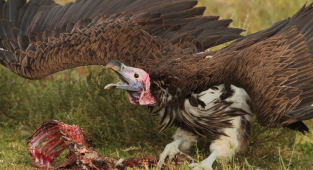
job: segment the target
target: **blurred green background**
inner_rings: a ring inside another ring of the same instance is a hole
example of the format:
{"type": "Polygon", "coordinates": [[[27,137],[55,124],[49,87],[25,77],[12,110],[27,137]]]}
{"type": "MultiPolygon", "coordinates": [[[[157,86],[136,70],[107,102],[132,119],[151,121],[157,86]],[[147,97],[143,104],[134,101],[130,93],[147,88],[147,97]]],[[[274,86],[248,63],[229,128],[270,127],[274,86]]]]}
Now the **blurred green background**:
{"type": "MultiPolygon", "coordinates": [[[[85,129],[86,133],[93,138],[101,152],[107,156],[118,157],[158,156],[162,151],[165,145],[170,142],[175,128],[171,128],[164,133],[158,134],[157,124],[159,117],[151,117],[145,107],[130,105],[124,91],[115,90],[109,91],[102,88],[107,84],[115,81],[116,77],[111,73],[104,70],[102,66],[94,66],[79,68],[61,72],[37,81],[33,81],[22,79],[0,65],[0,169],[35,169],[31,164],[31,158],[28,156],[26,142],[31,133],[35,130],[38,124],[46,120],[55,119],[70,124],[76,124],[85,129]]],[[[221,162],[213,164],[216,169],[255,169],[259,168],[266,169],[313,169],[313,138],[311,134],[305,136],[299,133],[284,129],[267,129],[259,126],[254,122],[252,128],[252,134],[249,147],[246,152],[237,155],[231,164],[221,162]]],[[[291,16],[305,4],[306,0],[199,0],[199,6],[207,6],[206,15],[218,15],[222,18],[230,18],[234,20],[232,26],[246,29],[245,35],[270,27],[274,23],[291,16]]],[[[209,155],[209,141],[200,140],[190,153],[196,160],[201,160],[209,155]]],[[[57,0],[61,5],[71,1],[63,0],[57,0]]],[[[313,128],[312,121],[306,121],[309,127],[313,128]]],[[[186,166],[179,169],[188,169],[186,166]]]]}

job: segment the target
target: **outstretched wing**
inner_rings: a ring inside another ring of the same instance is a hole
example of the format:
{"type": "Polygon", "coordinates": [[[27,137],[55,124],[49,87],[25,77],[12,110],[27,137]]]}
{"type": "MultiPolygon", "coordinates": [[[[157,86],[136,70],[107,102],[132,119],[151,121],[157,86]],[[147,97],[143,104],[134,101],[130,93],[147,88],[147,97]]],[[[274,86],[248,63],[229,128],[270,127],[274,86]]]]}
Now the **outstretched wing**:
{"type": "Polygon", "coordinates": [[[211,75],[206,81],[210,84],[219,83],[229,83],[243,88],[247,91],[253,102],[258,121],[263,125],[269,127],[275,127],[286,126],[292,128],[303,128],[307,130],[300,121],[313,118],[313,27],[313,9],[312,4],[299,9],[301,10],[291,18],[279,22],[270,28],[262,31],[242,38],[229,45],[229,46],[215,53],[216,57],[210,58],[206,66],[211,68],[199,70],[198,75],[205,74],[211,75]]]}
{"type": "Polygon", "coordinates": [[[0,63],[22,77],[30,79],[38,79],[58,71],[86,65],[103,65],[111,59],[119,59],[127,65],[141,67],[147,70],[174,52],[188,48],[191,53],[200,52],[207,48],[239,38],[242,30],[228,27],[232,20],[218,20],[218,17],[202,17],[205,7],[194,7],[198,1],[182,0],[156,0],[152,1],[142,0],[81,0],[61,6],[49,0],[32,0],[27,3],[23,0],[9,0],[5,3],[1,0],[0,5],[2,17],[0,29],[1,46],[0,55],[0,63]]]}

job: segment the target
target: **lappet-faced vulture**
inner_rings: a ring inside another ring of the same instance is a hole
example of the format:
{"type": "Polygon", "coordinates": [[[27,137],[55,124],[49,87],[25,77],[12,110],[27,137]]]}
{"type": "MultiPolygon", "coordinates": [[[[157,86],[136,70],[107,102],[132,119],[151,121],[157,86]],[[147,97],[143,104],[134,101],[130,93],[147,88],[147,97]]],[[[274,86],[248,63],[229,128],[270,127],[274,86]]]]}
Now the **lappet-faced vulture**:
{"type": "Polygon", "coordinates": [[[174,155],[182,150],[186,150],[201,136],[209,138],[212,142],[210,147],[211,155],[200,163],[189,165],[195,169],[205,168],[210,169],[216,158],[229,158],[246,147],[248,141],[251,116],[255,114],[259,124],[268,127],[286,127],[304,132],[309,130],[302,121],[313,118],[313,90],[311,86],[313,82],[313,4],[303,6],[294,16],[279,22],[267,29],[244,37],[239,35],[243,30],[228,27],[232,20],[220,20],[215,16],[203,16],[204,7],[195,7],[197,0],[79,0],[61,7],[50,0],[32,0],[27,3],[23,0],[0,1],[1,17],[0,36],[1,40],[0,63],[22,77],[30,79],[39,79],[55,72],[80,66],[93,65],[103,65],[115,71],[121,80],[120,84],[107,84],[106,89],[118,88],[127,90],[130,103],[149,106],[153,115],[161,116],[160,127],[161,132],[172,125],[179,127],[172,143],[168,144],[160,157],[159,168],[163,164],[165,157],[174,155]],[[203,52],[206,49],[235,39],[239,39],[218,51],[203,52]]]}

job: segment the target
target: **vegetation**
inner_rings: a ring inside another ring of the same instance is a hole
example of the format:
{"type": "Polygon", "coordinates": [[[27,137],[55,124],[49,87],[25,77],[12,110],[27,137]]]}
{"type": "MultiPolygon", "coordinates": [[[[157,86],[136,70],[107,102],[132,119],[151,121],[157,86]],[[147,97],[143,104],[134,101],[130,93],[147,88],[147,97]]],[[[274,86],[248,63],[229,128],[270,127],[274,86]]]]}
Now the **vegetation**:
{"type": "MultiPolygon", "coordinates": [[[[27,152],[26,141],[38,124],[46,120],[55,119],[70,124],[76,124],[85,129],[86,133],[92,137],[103,154],[114,157],[123,157],[158,156],[162,151],[165,145],[170,141],[175,128],[171,128],[164,133],[158,134],[157,124],[158,118],[150,116],[146,108],[142,106],[135,106],[130,104],[124,91],[116,90],[103,90],[105,85],[114,81],[115,77],[110,71],[104,71],[103,66],[92,66],[60,72],[41,80],[35,81],[26,80],[15,75],[4,67],[0,67],[0,169],[35,169],[31,164],[31,159],[27,152]]],[[[252,134],[250,145],[245,153],[237,155],[231,164],[221,162],[215,163],[216,169],[255,169],[259,168],[266,169],[312,169],[313,161],[313,138],[311,134],[305,136],[297,132],[290,131],[286,129],[268,129],[261,127],[254,121],[252,128],[252,134]]],[[[206,15],[219,15],[223,18],[234,18],[233,26],[245,28],[247,34],[261,30],[270,26],[275,22],[293,15],[307,0],[294,1],[286,0],[249,0],[200,0],[200,5],[207,6],[206,15]]],[[[209,141],[202,139],[191,150],[190,154],[196,160],[200,161],[209,155],[209,141]]],[[[312,121],[305,122],[309,127],[313,128],[312,121]]],[[[67,0],[59,0],[59,3],[65,3],[67,0]]],[[[186,165],[180,169],[189,169],[186,165]]]]}

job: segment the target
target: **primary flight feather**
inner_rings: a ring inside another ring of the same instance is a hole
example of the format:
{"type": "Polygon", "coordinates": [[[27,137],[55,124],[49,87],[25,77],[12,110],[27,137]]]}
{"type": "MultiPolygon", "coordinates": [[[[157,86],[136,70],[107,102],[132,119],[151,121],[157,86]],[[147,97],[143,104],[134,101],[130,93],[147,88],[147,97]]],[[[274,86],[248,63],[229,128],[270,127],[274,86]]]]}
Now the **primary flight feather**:
{"type": "Polygon", "coordinates": [[[153,115],[160,115],[160,132],[173,125],[179,127],[174,136],[174,141],[167,146],[161,155],[158,167],[161,168],[166,155],[171,157],[182,150],[188,149],[201,135],[212,140],[211,155],[200,163],[191,165],[193,169],[210,168],[216,158],[231,158],[235,152],[244,150],[249,137],[251,115],[255,114],[259,123],[267,127],[286,127],[304,132],[309,130],[302,121],[313,118],[313,91],[310,86],[313,79],[313,43],[312,39],[313,13],[312,4],[303,7],[292,17],[277,23],[265,30],[243,37],[239,34],[244,30],[228,27],[232,20],[220,20],[215,16],[202,16],[205,8],[195,6],[198,1],[182,0],[156,0],[152,1],[140,0],[81,0],[61,6],[49,0],[32,0],[28,2],[21,0],[0,1],[1,16],[0,42],[0,63],[22,77],[30,79],[38,79],[62,70],[89,65],[105,65],[115,71],[121,80],[119,84],[109,84],[104,88],[109,89],[117,88],[127,90],[130,103],[149,106],[153,115]],[[218,51],[203,52],[209,48],[235,39],[239,39],[218,51]]]}

